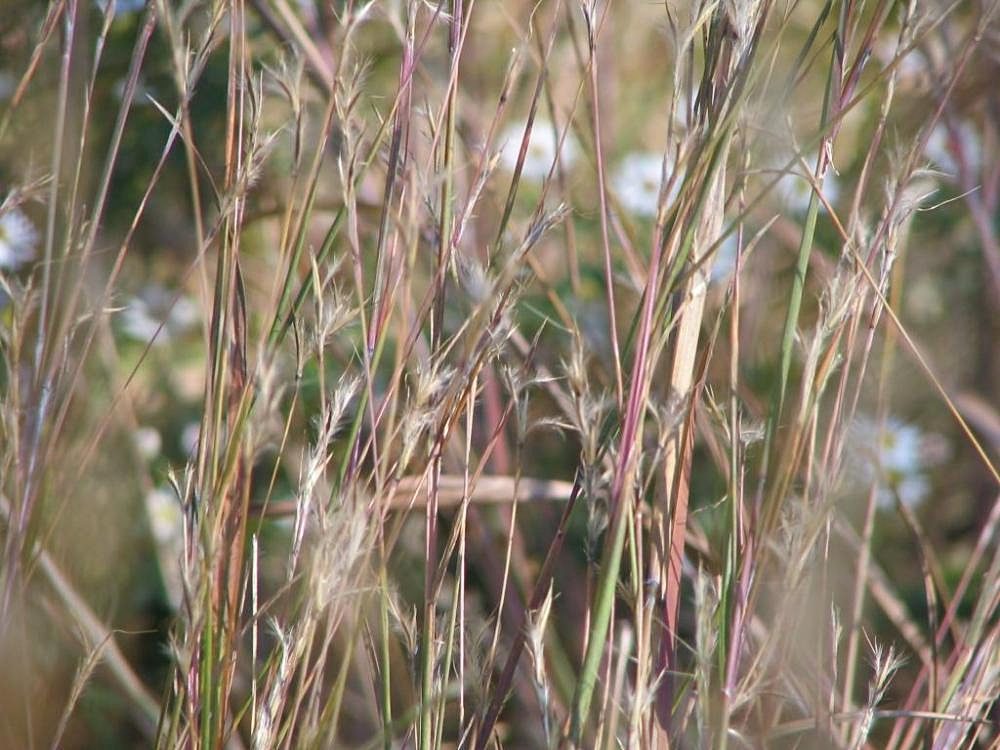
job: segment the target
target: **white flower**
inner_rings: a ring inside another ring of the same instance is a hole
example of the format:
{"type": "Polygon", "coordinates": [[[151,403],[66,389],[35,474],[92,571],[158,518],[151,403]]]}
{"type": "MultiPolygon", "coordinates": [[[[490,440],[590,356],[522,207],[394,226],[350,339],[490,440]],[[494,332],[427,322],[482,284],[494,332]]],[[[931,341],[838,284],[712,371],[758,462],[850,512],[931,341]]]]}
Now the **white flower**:
{"type": "Polygon", "coordinates": [[[878,483],[878,504],[882,507],[892,507],[897,493],[901,501],[912,507],[923,501],[930,492],[930,485],[924,473],[927,464],[923,455],[924,436],[916,426],[905,423],[895,418],[888,418],[882,428],[872,420],[860,417],[853,427],[854,446],[861,460],[861,476],[865,481],[878,483]]]}
{"type": "MultiPolygon", "coordinates": [[[[806,213],[813,191],[812,181],[796,171],[783,174],[776,187],[780,202],[788,209],[795,213],[806,213]]],[[[835,174],[832,169],[827,169],[822,186],[822,194],[831,205],[835,204],[840,194],[840,186],[835,174]]],[[[816,161],[815,156],[805,158],[806,165],[814,165],[816,161]]],[[[820,213],[825,210],[822,201],[819,205],[820,213]]]]}
{"type": "Polygon", "coordinates": [[[156,337],[155,343],[165,343],[173,337],[189,330],[198,322],[198,311],[194,302],[183,296],[178,297],[174,303],[175,294],[161,286],[149,285],[129,301],[128,305],[121,313],[121,328],[127,336],[136,340],[146,342],[156,337]]]}
{"type": "MultiPolygon", "coordinates": [[[[930,72],[924,55],[918,49],[911,49],[906,54],[899,58],[896,69],[897,77],[904,82],[910,82],[918,80],[930,72]]],[[[883,64],[887,66],[895,62],[901,51],[896,41],[889,41],[885,40],[875,44],[874,53],[883,64]]]]}
{"type": "MultiPolygon", "coordinates": [[[[143,10],[146,5],[146,0],[115,0],[114,17],[118,18],[132,14],[143,10]]],[[[103,14],[110,0],[97,0],[96,4],[103,14]]]]}
{"type": "Polygon", "coordinates": [[[738,242],[737,233],[733,232],[726,237],[716,251],[714,258],[709,261],[711,264],[710,283],[715,284],[725,281],[733,274],[736,269],[738,242]]]}
{"type": "MultiPolygon", "coordinates": [[[[644,217],[655,217],[659,207],[659,198],[663,175],[664,155],[653,152],[635,152],[625,157],[614,174],[612,181],[612,187],[622,207],[634,215],[644,217]]],[[[679,187],[680,179],[675,179],[670,192],[666,197],[667,204],[671,203],[676,197],[679,187]]],[[[668,157],[667,170],[667,180],[671,179],[673,167],[668,157]]]]}
{"type": "MultiPolygon", "coordinates": [[[[557,156],[558,141],[552,123],[535,120],[530,135],[521,174],[526,180],[541,181],[547,176],[557,156]]],[[[515,124],[506,129],[500,140],[502,145],[501,162],[508,172],[514,172],[518,160],[526,124],[515,124]]],[[[563,141],[559,160],[564,168],[570,168],[577,158],[577,148],[575,142],[568,133],[563,141]]]]}
{"type": "Polygon", "coordinates": [[[180,444],[185,456],[192,457],[197,450],[200,439],[200,422],[190,422],[184,428],[180,436],[180,444]]]}
{"type": "MultiPolygon", "coordinates": [[[[898,495],[901,502],[908,507],[912,508],[920,504],[927,498],[931,491],[930,483],[923,474],[916,474],[901,478],[892,487],[898,495]]],[[[885,489],[879,491],[878,502],[883,507],[893,504],[895,499],[890,492],[888,494],[885,489]]]]}
{"type": "Polygon", "coordinates": [[[168,487],[160,486],[149,492],[144,499],[145,508],[151,534],[155,543],[157,555],[164,586],[170,603],[176,608],[180,606],[184,589],[182,581],[181,562],[184,552],[184,510],[175,492],[168,487]]]}
{"type": "Polygon", "coordinates": [[[954,179],[959,177],[963,166],[971,175],[979,175],[983,164],[982,144],[978,133],[968,121],[961,121],[953,128],[940,121],[931,132],[924,150],[926,157],[937,167],[954,179]]]}
{"type": "Polygon", "coordinates": [[[174,493],[170,489],[159,487],[146,494],[145,504],[152,534],[158,544],[163,545],[180,539],[183,531],[183,515],[181,507],[174,493]]]}
{"type": "Polygon", "coordinates": [[[117,0],[116,8],[115,12],[117,16],[138,12],[144,10],[146,6],[146,0],[117,0]]]}
{"type": "Polygon", "coordinates": [[[133,440],[139,455],[148,460],[152,459],[159,455],[162,445],[162,440],[159,432],[153,427],[145,426],[137,429],[133,434],[133,440]]]}
{"type": "Polygon", "coordinates": [[[24,213],[15,208],[0,215],[0,269],[14,271],[34,259],[38,240],[38,234],[34,226],[24,213]]]}
{"type": "Polygon", "coordinates": [[[903,475],[915,473],[921,469],[921,443],[922,439],[920,430],[915,426],[906,424],[891,417],[887,422],[878,442],[879,458],[883,470],[892,473],[903,475]]]}

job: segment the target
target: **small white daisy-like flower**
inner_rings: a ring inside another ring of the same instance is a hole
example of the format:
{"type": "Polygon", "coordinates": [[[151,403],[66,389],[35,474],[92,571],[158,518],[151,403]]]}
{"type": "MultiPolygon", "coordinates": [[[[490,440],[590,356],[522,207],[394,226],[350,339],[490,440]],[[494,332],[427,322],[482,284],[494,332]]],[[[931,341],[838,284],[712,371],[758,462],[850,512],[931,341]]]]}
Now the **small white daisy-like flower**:
{"type": "Polygon", "coordinates": [[[916,506],[928,496],[931,488],[924,472],[927,467],[923,450],[924,436],[920,429],[895,418],[888,418],[882,428],[871,419],[861,418],[854,425],[853,432],[857,440],[856,449],[862,462],[861,477],[868,481],[876,481],[879,486],[877,500],[881,507],[892,507],[897,493],[902,502],[910,507],[916,506]]]}
{"type": "Polygon", "coordinates": [[[137,429],[133,434],[133,440],[139,455],[148,460],[154,459],[159,455],[162,445],[162,440],[159,431],[152,427],[145,426],[137,429]]]}
{"type": "Polygon", "coordinates": [[[144,10],[146,6],[146,0],[117,0],[116,9],[116,15],[119,16],[138,12],[144,10]]]}
{"type": "Polygon", "coordinates": [[[736,270],[738,246],[738,239],[735,231],[724,239],[716,251],[715,256],[711,261],[710,284],[717,284],[728,280],[736,270]]]}
{"type": "MultiPolygon", "coordinates": [[[[146,5],[146,0],[115,0],[114,17],[119,18],[133,14],[143,10],[146,5]]],[[[95,3],[103,13],[111,0],[96,0],[95,3]]]]}
{"type": "MultiPolygon", "coordinates": [[[[812,181],[797,172],[789,172],[782,176],[776,185],[776,189],[780,203],[795,213],[806,213],[813,191],[812,181]]],[[[840,186],[835,174],[832,169],[828,169],[824,178],[822,186],[822,195],[831,205],[836,203],[840,193],[840,186]]],[[[816,160],[814,156],[805,159],[807,164],[814,165],[816,160]]],[[[821,213],[825,210],[821,201],[819,208],[821,213]]]]}
{"type": "Polygon", "coordinates": [[[183,429],[180,436],[180,444],[185,456],[192,457],[197,450],[200,439],[200,422],[189,422],[183,429]]]}
{"type": "MultiPolygon", "coordinates": [[[[897,61],[896,72],[899,80],[907,83],[919,80],[923,77],[929,75],[930,71],[925,57],[918,49],[911,49],[897,61]]],[[[894,62],[901,51],[896,41],[883,41],[876,44],[874,50],[875,55],[886,67],[894,62]]]]}
{"type": "MultiPolygon", "coordinates": [[[[530,135],[521,174],[526,180],[541,181],[547,176],[556,159],[559,143],[551,122],[535,120],[530,135]]],[[[526,124],[515,124],[506,129],[500,139],[502,145],[501,163],[508,172],[513,172],[516,168],[526,124]]],[[[558,154],[560,162],[564,168],[570,168],[577,158],[577,145],[568,133],[563,141],[561,152],[558,154]]]]}
{"type": "Polygon", "coordinates": [[[931,132],[924,149],[924,154],[934,165],[953,179],[958,179],[963,165],[971,175],[979,175],[983,164],[982,143],[979,135],[970,122],[962,120],[953,127],[944,122],[939,122],[931,132]]]}
{"type": "Polygon", "coordinates": [[[183,512],[175,494],[170,489],[163,487],[158,487],[149,492],[145,498],[145,505],[150,524],[150,529],[156,542],[163,545],[179,540],[183,532],[183,512]]]}
{"type": "Polygon", "coordinates": [[[178,607],[182,600],[183,587],[180,561],[183,555],[184,545],[184,510],[175,492],[168,487],[160,486],[150,491],[144,498],[144,504],[151,534],[155,543],[161,573],[168,598],[173,607],[178,607]]]}
{"type": "Polygon", "coordinates": [[[891,417],[887,422],[878,442],[879,461],[884,471],[901,475],[912,474],[919,471],[922,465],[921,454],[922,433],[917,427],[904,423],[897,419],[891,417]]]}
{"type": "MultiPolygon", "coordinates": [[[[633,215],[650,218],[656,216],[659,206],[659,199],[663,176],[664,155],[653,152],[637,152],[628,155],[624,158],[612,177],[612,187],[622,207],[633,215]]],[[[669,205],[676,197],[680,180],[676,179],[666,200],[669,205]]],[[[672,165],[667,161],[667,179],[671,178],[672,165]]]]}
{"type": "Polygon", "coordinates": [[[931,487],[929,482],[923,474],[915,474],[900,478],[892,486],[892,490],[880,489],[878,497],[879,504],[883,507],[891,506],[894,502],[893,490],[897,493],[901,502],[908,507],[912,508],[921,504],[931,494],[931,487]]]}
{"type": "Polygon", "coordinates": [[[35,258],[38,239],[38,233],[34,226],[25,214],[15,208],[0,215],[0,270],[6,270],[15,271],[35,258]]]}
{"type": "Polygon", "coordinates": [[[166,343],[173,337],[184,333],[189,330],[197,323],[199,315],[196,304],[187,297],[181,296],[174,302],[174,293],[163,287],[149,284],[130,300],[120,316],[122,330],[129,338],[145,342],[157,337],[154,343],[166,343]]]}

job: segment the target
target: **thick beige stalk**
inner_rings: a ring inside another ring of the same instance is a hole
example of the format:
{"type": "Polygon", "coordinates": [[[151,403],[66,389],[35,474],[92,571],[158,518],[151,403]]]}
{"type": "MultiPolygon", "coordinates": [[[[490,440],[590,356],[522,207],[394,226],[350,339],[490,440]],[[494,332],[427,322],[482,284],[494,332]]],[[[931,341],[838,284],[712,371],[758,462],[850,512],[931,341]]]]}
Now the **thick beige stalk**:
{"type": "MultiPolygon", "coordinates": [[[[682,570],[682,560],[688,508],[688,493],[695,406],[694,375],[707,291],[713,259],[709,259],[692,274],[681,290],[683,296],[673,341],[673,354],[669,374],[668,392],[682,408],[683,418],[675,429],[670,430],[664,450],[663,471],[666,508],[658,512],[660,544],[654,545],[651,564],[660,588],[660,599],[664,604],[663,618],[652,618],[659,623],[659,667],[675,670],[674,649],[682,570]]],[[[697,264],[719,236],[723,225],[723,204],[725,192],[725,167],[720,166],[711,185],[689,260],[690,264],[697,264]]],[[[667,673],[660,684],[650,746],[664,749],[669,746],[667,731],[673,694],[671,677],[667,673]]]]}

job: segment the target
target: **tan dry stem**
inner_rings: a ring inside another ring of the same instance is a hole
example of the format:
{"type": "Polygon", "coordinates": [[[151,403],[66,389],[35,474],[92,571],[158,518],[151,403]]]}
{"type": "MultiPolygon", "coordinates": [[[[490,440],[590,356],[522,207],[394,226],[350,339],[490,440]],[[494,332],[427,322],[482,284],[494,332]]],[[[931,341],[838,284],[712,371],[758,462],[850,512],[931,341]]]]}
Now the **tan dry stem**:
{"type": "MultiPolygon", "coordinates": [[[[687,417],[682,425],[671,433],[663,450],[663,476],[667,503],[660,533],[667,560],[660,559],[660,550],[653,549],[651,561],[665,610],[659,634],[660,669],[674,670],[674,650],[682,570],[682,561],[688,509],[688,481],[693,443],[694,374],[712,259],[697,269],[683,285],[683,302],[679,314],[667,392],[684,404],[687,417]]],[[[690,263],[698,264],[704,253],[718,237],[722,228],[726,177],[724,165],[719,167],[709,192],[691,253],[690,263]]],[[[653,747],[667,747],[669,743],[666,733],[673,696],[671,686],[672,681],[668,674],[661,684],[658,702],[658,720],[652,728],[653,747]]]]}

